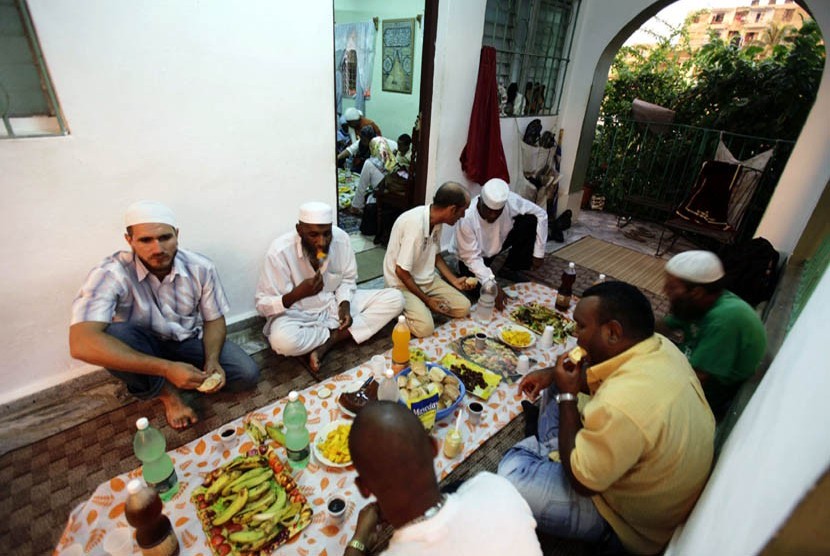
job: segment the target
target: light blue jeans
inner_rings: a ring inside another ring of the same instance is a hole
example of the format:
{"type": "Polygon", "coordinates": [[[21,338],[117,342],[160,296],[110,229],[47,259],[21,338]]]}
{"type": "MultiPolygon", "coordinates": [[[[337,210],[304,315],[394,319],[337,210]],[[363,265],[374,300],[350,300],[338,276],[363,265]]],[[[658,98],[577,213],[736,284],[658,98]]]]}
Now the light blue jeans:
{"type": "Polygon", "coordinates": [[[612,532],[607,522],[602,518],[589,497],[582,496],[573,490],[562,464],[549,459],[549,453],[558,449],[559,408],[552,397],[557,393],[553,386],[543,393],[539,418],[538,437],[527,437],[508,450],[499,464],[498,474],[506,478],[516,487],[530,507],[537,524],[537,529],[543,533],[562,538],[574,538],[594,542],[601,540],[612,532]]]}
{"type": "MultiPolygon", "coordinates": [[[[204,364],[204,347],[201,339],[193,338],[180,342],[172,340],[163,340],[147,329],[125,322],[108,324],[104,332],[118,339],[137,351],[165,359],[190,363],[201,370],[204,364]]],[[[226,384],[222,391],[240,391],[256,387],[260,373],[257,364],[239,346],[226,339],[221,352],[219,362],[226,374],[226,384]]],[[[111,374],[124,382],[131,394],[140,399],[150,399],[158,396],[165,382],[164,377],[107,369],[111,374]]]]}

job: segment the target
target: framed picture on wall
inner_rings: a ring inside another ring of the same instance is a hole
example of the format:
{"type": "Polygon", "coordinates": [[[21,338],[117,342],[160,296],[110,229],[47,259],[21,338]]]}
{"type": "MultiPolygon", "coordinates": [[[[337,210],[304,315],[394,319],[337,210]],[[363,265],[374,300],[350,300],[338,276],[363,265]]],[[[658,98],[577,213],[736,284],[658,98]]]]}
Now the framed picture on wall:
{"type": "Polygon", "coordinates": [[[382,90],[392,92],[411,94],[413,81],[415,26],[415,18],[408,19],[396,19],[384,20],[382,26],[382,90]]]}

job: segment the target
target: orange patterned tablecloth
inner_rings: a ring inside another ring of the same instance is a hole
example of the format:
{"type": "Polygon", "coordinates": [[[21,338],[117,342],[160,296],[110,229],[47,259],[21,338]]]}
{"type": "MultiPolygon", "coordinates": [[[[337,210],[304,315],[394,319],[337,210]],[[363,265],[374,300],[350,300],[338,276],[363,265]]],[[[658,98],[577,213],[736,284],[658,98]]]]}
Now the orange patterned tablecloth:
{"type": "MultiPolygon", "coordinates": [[[[316,462],[313,457],[308,467],[294,475],[301,490],[308,499],[314,511],[313,523],[275,554],[341,555],[354,530],[359,509],[367,502],[354,487],[354,467],[330,468],[316,462]],[[337,491],[347,500],[346,518],[339,524],[329,523],[325,511],[326,499],[337,491]]],[[[202,481],[202,475],[254,446],[243,432],[243,417],[231,422],[239,433],[234,444],[223,443],[215,430],[169,453],[179,474],[180,490],[164,507],[178,535],[183,555],[210,556],[211,551],[190,499],[191,493],[202,481]]],[[[54,554],[73,554],[106,555],[103,544],[108,531],[129,526],[124,516],[124,506],[127,495],[126,482],[140,475],[140,468],[118,476],[100,485],[89,499],[73,509],[54,554]]],[[[462,417],[465,445],[462,457],[450,460],[439,454],[435,461],[436,472],[441,479],[520,413],[520,398],[516,386],[502,382],[485,404],[485,412],[477,427],[462,417]]],[[[451,341],[479,330],[496,337],[500,327],[507,323],[507,311],[515,304],[535,301],[553,307],[556,291],[541,284],[526,283],[513,286],[519,298],[485,326],[469,318],[453,320],[437,329],[433,336],[411,342],[426,352],[430,360],[437,361],[452,350],[451,341]]],[[[336,400],[338,395],[369,376],[370,370],[367,362],[357,367],[315,385],[301,392],[309,414],[308,426],[313,442],[316,432],[331,421],[344,417],[336,400]],[[333,389],[333,395],[326,399],[318,398],[317,391],[321,388],[333,389]]],[[[535,345],[523,352],[538,362],[530,370],[552,365],[558,355],[576,343],[571,337],[567,344],[544,350],[535,345]]],[[[281,399],[252,413],[263,421],[280,421],[286,400],[281,399]]],[[[453,415],[437,423],[433,433],[440,441],[466,404],[461,404],[453,415]]],[[[138,547],[134,545],[134,554],[140,554],[138,547]]],[[[389,362],[391,350],[384,354],[389,362]]]]}

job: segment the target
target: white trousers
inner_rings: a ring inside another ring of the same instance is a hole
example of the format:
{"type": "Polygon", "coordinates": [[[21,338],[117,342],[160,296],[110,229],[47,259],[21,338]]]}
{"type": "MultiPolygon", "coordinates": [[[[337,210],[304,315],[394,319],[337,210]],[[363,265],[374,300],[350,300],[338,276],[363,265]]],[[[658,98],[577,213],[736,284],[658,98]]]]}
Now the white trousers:
{"type": "Polygon", "coordinates": [[[352,206],[362,210],[365,206],[367,199],[367,193],[370,194],[374,192],[378,185],[385,177],[385,173],[380,170],[371,162],[368,159],[364,164],[361,173],[357,188],[352,202],[352,206]]]}
{"type": "MultiPolygon", "coordinates": [[[[274,351],[281,355],[294,356],[307,354],[327,341],[331,334],[332,317],[337,322],[336,308],[333,316],[327,311],[319,314],[292,312],[276,318],[271,324],[268,341],[274,351]]],[[[391,320],[402,313],[405,299],[399,290],[391,288],[376,290],[356,290],[351,301],[350,308],[353,322],[349,330],[355,342],[361,343],[370,338],[391,320]]]]}

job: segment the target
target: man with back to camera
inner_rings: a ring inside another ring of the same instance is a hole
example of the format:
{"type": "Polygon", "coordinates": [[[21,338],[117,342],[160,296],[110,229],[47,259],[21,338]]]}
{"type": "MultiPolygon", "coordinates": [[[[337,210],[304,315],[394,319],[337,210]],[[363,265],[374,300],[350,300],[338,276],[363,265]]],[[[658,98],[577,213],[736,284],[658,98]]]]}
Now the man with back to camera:
{"type": "Polygon", "coordinates": [[[530,373],[520,381],[519,391],[532,399],[544,392],[537,434],[526,438],[506,452],[497,472],[512,482],[528,502],[541,532],[556,536],[606,542],[613,548],[618,542],[631,553],[653,554],[661,551],[670,539],[676,527],[687,519],[706,483],[712,462],[715,422],[697,378],[682,353],[666,338],[654,332],[654,317],[648,299],[632,285],[620,282],[606,282],[588,288],[574,310],[578,344],[587,353],[577,365],[565,364],[566,356],[559,356],[556,366],[530,373]],[[580,414],[577,404],[578,392],[592,394],[580,414]]]}
{"type": "MultiPolygon", "coordinates": [[[[457,226],[453,246],[459,257],[459,274],[475,276],[481,284],[487,279],[492,271],[490,267],[495,257],[509,248],[509,252],[503,269],[518,271],[539,267],[544,260],[548,231],[548,215],[542,208],[510,191],[507,183],[498,178],[492,178],[482,187],[481,194],[474,199],[457,226]]],[[[505,294],[500,286],[496,298],[496,309],[504,309],[505,294]]]]}
{"type": "Polygon", "coordinates": [[[542,554],[535,533],[535,523],[527,504],[507,480],[488,472],[482,472],[463,483],[454,494],[441,494],[433,465],[438,450],[436,441],[430,437],[417,417],[405,406],[390,402],[369,402],[356,417],[349,436],[349,447],[358,476],[354,481],[363,497],[375,496],[377,501],[364,507],[359,514],[355,532],[345,551],[346,556],[359,556],[364,554],[381,519],[389,523],[395,530],[384,556],[417,555],[458,556],[490,554],[521,556],[538,556],[542,554]],[[378,446],[384,447],[381,458],[378,446]]]}
{"type": "Polygon", "coordinates": [[[718,256],[708,251],[694,250],[677,254],[668,261],[665,268],[664,292],[670,301],[670,312],[658,328],[679,345],[697,374],[712,410],[719,420],[725,413],[742,383],[754,374],[766,351],[766,334],[764,326],[754,309],[743,300],[723,287],[724,269],[718,256]]]}
{"type": "Polygon", "coordinates": [[[333,208],[323,202],[307,202],[299,208],[299,221],[293,230],[275,239],[269,248],[256,290],[256,309],[267,320],[264,331],[272,348],[279,354],[291,356],[308,356],[308,366],[316,377],[325,356],[332,347],[351,336],[358,344],[370,338],[388,322],[401,313],[404,303],[401,293],[393,288],[374,290],[356,289],[357,269],[355,256],[348,234],[333,224],[333,208]]]}
{"type": "Polygon", "coordinates": [[[432,203],[412,208],[398,217],[392,228],[384,260],[384,278],[387,286],[398,288],[403,293],[405,301],[404,314],[413,335],[417,337],[430,336],[434,330],[433,312],[456,318],[464,317],[469,313],[470,301],[460,292],[472,288],[463,277],[456,276],[439,253],[442,224],[453,225],[460,219],[470,202],[469,194],[463,186],[455,182],[446,182],[436,190],[432,203]],[[437,268],[441,277],[434,274],[437,268]]]}
{"type": "Polygon", "coordinates": [[[167,422],[175,429],[184,429],[198,420],[196,413],[181,397],[180,391],[198,389],[210,395],[227,386],[237,390],[255,387],[259,377],[258,366],[241,348],[226,339],[225,313],[230,309],[214,265],[209,259],[194,252],[178,248],[178,231],[174,214],[168,207],[153,201],[139,201],[129,207],[125,214],[126,240],[132,251],[120,251],[107,258],[91,271],[73,303],[69,340],[71,355],[88,363],[102,366],[126,384],[130,393],[140,399],[159,398],[164,405],[167,422]]]}

